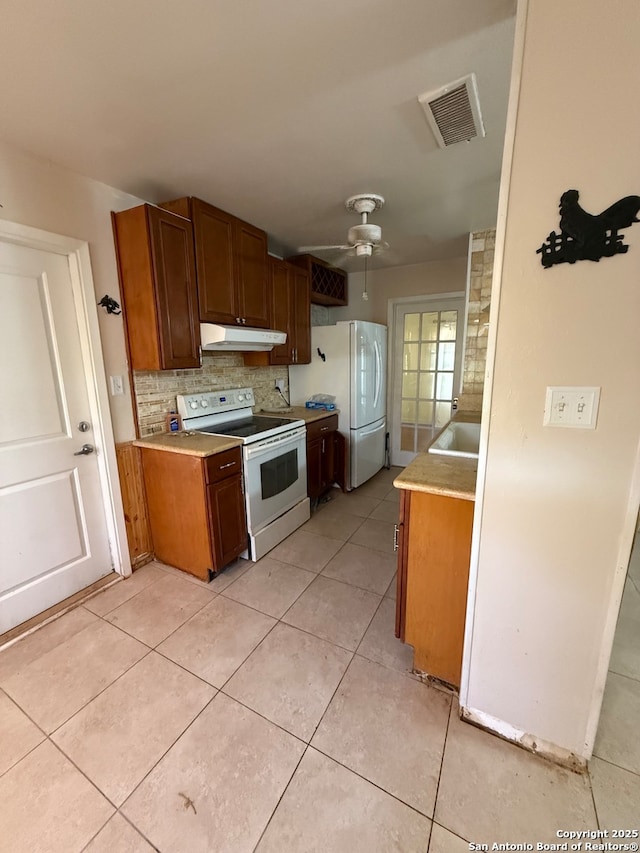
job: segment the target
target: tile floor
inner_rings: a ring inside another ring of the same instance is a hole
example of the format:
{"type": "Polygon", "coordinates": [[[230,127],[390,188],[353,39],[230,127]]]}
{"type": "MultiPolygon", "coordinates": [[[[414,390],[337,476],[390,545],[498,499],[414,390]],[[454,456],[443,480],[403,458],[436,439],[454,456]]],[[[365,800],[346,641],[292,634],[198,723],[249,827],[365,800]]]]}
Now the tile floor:
{"type": "Polygon", "coordinates": [[[390,486],[396,471],[383,471],[354,494],[336,496],[259,563],[239,561],[208,585],[159,564],[152,563],[0,653],[0,850],[15,853],[42,851],[179,851],[287,853],[381,851],[451,853],[470,849],[468,842],[554,842],[557,828],[638,827],[640,811],[640,603],[637,574],[630,575],[591,776],[575,775],[459,721],[455,698],[411,676],[411,649],[393,638],[395,561],[391,543],[399,496],[390,486]]]}

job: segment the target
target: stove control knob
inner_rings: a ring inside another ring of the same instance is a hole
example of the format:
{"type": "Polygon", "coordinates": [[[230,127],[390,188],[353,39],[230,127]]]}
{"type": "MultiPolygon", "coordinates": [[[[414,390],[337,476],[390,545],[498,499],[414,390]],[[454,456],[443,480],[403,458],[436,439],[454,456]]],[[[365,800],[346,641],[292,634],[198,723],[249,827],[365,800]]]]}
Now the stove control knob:
{"type": "Polygon", "coordinates": [[[239,393],[238,398],[239,403],[240,401],[244,400],[244,395],[239,393]]]}
{"type": "Polygon", "coordinates": [[[191,409],[196,409],[198,408],[198,404],[197,401],[193,400],[195,401],[191,401],[190,404],[189,403],[191,409]]]}
{"type": "Polygon", "coordinates": [[[202,399],[200,402],[201,407],[203,408],[207,408],[208,406],[208,402],[206,399],[202,399]]]}

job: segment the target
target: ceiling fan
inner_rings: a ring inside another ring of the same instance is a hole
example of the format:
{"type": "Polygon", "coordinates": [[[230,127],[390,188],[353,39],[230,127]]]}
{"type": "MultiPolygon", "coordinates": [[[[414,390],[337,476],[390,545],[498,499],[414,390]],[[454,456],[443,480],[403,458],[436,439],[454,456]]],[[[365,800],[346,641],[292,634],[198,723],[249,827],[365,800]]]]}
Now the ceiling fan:
{"type": "Polygon", "coordinates": [[[347,209],[355,212],[361,216],[361,223],[348,229],[348,243],[341,245],[332,245],[299,247],[298,251],[304,253],[312,253],[326,251],[347,251],[359,257],[369,257],[374,253],[388,248],[389,244],[382,240],[381,227],[367,221],[370,214],[382,208],[385,199],[380,195],[372,193],[361,193],[348,198],[345,203],[347,209]]]}

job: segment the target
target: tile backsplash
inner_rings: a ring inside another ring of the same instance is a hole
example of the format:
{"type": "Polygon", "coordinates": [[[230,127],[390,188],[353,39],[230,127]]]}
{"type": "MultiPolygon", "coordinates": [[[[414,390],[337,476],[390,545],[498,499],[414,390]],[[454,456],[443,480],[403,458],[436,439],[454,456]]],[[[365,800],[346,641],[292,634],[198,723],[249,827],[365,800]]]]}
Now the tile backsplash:
{"type": "Polygon", "coordinates": [[[311,304],[311,326],[317,326],[332,325],[330,310],[327,306],[315,304],[311,304]]]}
{"type": "Polygon", "coordinates": [[[285,383],[285,395],[288,399],[288,370],[287,366],[269,367],[246,367],[241,353],[210,353],[203,353],[203,365],[200,369],[151,371],[133,371],[134,393],[141,437],[166,430],[165,415],[177,409],[176,394],[188,394],[241,387],[253,387],[256,399],[256,408],[285,406],[284,401],[275,387],[275,379],[283,379],[285,383]]]}
{"type": "Polygon", "coordinates": [[[460,408],[469,411],[480,411],[482,407],[491,300],[491,292],[495,243],[495,229],[476,232],[472,234],[470,279],[467,312],[467,331],[465,345],[462,391],[460,398],[460,408]]]}

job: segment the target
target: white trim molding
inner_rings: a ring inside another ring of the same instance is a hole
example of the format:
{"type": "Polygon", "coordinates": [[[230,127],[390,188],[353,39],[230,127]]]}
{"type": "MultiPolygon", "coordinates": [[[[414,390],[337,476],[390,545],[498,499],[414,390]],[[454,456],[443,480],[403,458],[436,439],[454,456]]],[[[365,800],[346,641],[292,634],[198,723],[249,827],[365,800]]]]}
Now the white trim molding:
{"type": "Polygon", "coordinates": [[[96,447],[100,452],[96,454],[109,543],[111,561],[114,571],[126,577],[131,574],[131,568],[116,457],[107,386],[101,344],[94,284],[88,243],[74,238],[56,234],[5,220],[0,220],[0,241],[63,255],[68,258],[79,329],[82,354],[96,447]]]}
{"type": "Polygon", "coordinates": [[[523,730],[519,729],[504,721],[484,712],[471,708],[460,708],[460,715],[461,719],[519,746],[528,751],[541,756],[577,772],[585,772],[587,765],[586,759],[556,745],[527,733],[523,730]]]}

